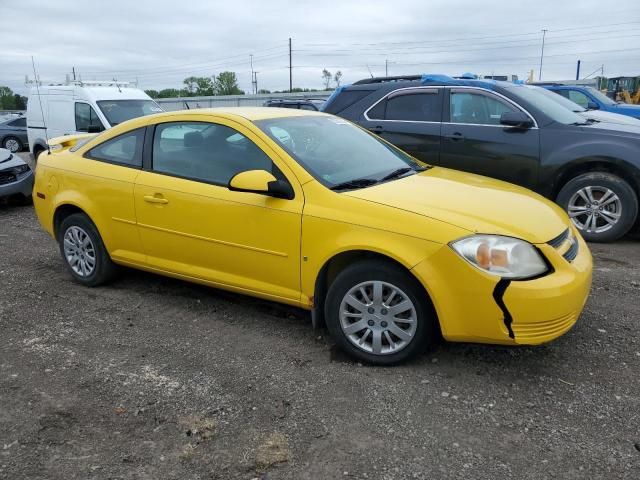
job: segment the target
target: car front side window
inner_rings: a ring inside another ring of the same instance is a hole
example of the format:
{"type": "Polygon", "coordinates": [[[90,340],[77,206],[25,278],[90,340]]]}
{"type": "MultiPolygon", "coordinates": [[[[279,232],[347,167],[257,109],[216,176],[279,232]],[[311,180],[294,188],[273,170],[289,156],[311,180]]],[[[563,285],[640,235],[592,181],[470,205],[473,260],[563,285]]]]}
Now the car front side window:
{"type": "Polygon", "coordinates": [[[506,102],[493,96],[484,93],[461,90],[452,90],[450,93],[450,122],[455,123],[489,125],[500,125],[500,119],[502,114],[506,112],[515,112],[519,111],[506,102]]]}
{"type": "Polygon", "coordinates": [[[584,108],[587,108],[589,103],[591,100],[583,93],[576,90],[569,90],[568,92],[570,100],[584,108]]]}
{"type": "Polygon", "coordinates": [[[157,125],[154,133],[152,160],[154,172],[186,178],[213,184],[226,186],[232,177],[241,172],[251,170],[266,170],[278,177],[282,175],[267,155],[254,143],[236,130],[223,125],[199,122],[172,122],[157,125]]]}
{"type": "Polygon", "coordinates": [[[89,104],[78,102],[75,105],[75,115],[76,131],[83,132],[88,132],[90,128],[95,132],[104,130],[104,126],[93,108],[89,104]]]}

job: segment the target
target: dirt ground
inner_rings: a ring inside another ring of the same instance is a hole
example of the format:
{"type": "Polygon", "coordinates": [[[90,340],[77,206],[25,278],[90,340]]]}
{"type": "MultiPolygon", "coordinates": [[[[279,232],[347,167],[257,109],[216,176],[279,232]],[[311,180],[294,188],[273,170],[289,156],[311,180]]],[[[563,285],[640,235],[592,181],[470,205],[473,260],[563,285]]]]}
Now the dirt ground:
{"type": "Polygon", "coordinates": [[[0,479],[469,479],[640,479],[640,241],[629,239],[610,245],[592,245],[595,258],[594,286],[586,310],[573,330],[553,343],[535,348],[511,348],[448,343],[408,364],[392,368],[369,367],[354,363],[335,350],[325,331],[313,331],[306,312],[128,269],[112,285],[90,290],[73,283],[63,267],[56,245],[39,227],[32,208],[2,205],[0,209],[0,479]]]}

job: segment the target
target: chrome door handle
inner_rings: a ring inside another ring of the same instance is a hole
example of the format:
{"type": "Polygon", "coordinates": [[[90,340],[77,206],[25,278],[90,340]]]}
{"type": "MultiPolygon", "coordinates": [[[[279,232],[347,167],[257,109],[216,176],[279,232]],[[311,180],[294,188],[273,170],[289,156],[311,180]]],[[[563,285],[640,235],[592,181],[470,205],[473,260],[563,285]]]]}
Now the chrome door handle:
{"type": "Polygon", "coordinates": [[[146,195],[145,197],[144,195],[144,200],[149,203],[160,204],[167,204],[170,202],[166,199],[161,197],[156,196],[146,195]]]}

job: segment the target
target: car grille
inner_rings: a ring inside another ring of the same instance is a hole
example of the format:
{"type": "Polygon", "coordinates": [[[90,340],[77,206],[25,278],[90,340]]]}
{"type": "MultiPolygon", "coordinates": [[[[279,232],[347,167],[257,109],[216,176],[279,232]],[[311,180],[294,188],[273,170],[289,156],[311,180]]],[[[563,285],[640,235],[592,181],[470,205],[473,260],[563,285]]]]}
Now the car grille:
{"type": "Polygon", "coordinates": [[[3,185],[15,182],[18,178],[12,173],[4,172],[0,172],[0,185],[3,185]]]}
{"type": "Polygon", "coordinates": [[[551,246],[557,250],[562,250],[569,241],[570,245],[562,254],[563,258],[569,262],[571,262],[577,257],[579,250],[579,244],[576,238],[571,233],[570,229],[568,228],[556,237],[546,243],[551,246]]]}
{"type": "Polygon", "coordinates": [[[525,343],[529,342],[536,343],[542,340],[546,337],[556,337],[564,333],[573,326],[577,318],[575,312],[555,319],[545,321],[526,323],[520,323],[516,322],[512,323],[512,328],[516,339],[521,343],[525,343]]]}

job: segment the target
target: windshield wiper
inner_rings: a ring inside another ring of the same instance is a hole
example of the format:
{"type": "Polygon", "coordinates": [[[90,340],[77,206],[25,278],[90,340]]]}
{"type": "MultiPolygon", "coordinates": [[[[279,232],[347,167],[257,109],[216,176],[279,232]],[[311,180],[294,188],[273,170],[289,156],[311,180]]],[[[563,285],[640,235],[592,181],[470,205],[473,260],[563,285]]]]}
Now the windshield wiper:
{"type": "Polygon", "coordinates": [[[402,167],[391,172],[378,180],[380,181],[384,181],[389,180],[400,177],[401,176],[409,172],[414,170],[413,168],[409,167],[402,167]]]}
{"type": "Polygon", "coordinates": [[[350,189],[354,189],[367,187],[378,183],[378,180],[367,178],[361,178],[357,179],[354,179],[341,183],[335,185],[329,188],[335,191],[350,189]]]}

